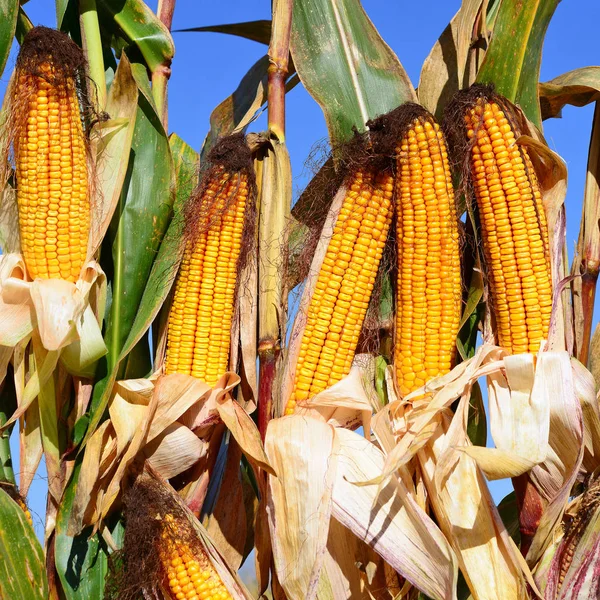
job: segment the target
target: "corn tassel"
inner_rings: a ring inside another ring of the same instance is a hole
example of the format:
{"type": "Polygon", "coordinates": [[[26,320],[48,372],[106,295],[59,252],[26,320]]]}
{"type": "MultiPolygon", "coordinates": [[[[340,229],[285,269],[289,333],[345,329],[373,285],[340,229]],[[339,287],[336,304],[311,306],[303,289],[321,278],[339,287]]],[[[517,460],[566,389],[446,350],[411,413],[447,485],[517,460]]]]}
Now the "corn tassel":
{"type": "Polygon", "coordinates": [[[354,173],[347,184],[347,192],[335,225],[308,309],[306,325],[302,338],[296,367],[293,390],[285,408],[285,414],[292,414],[298,402],[306,399],[333,385],[349,373],[367,309],[390,225],[392,213],[393,177],[390,173],[377,173],[368,168],[354,173]]]}
{"type": "Polygon", "coordinates": [[[455,358],[456,342],[461,311],[461,283],[459,237],[454,195],[445,140],[437,123],[424,112],[422,116],[416,118],[406,130],[398,148],[396,194],[398,255],[397,307],[395,341],[395,359],[397,383],[403,395],[421,387],[432,378],[450,371],[455,358]]]}
{"type": "Polygon", "coordinates": [[[208,219],[200,224],[200,232],[186,243],[184,255],[177,278],[173,302],[169,318],[166,366],[166,373],[180,373],[193,376],[213,385],[228,368],[231,329],[233,316],[238,267],[248,194],[248,175],[244,173],[230,173],[221,168],[217,170],[204,190],[201,205],[210,204],[213,208],[203,218],[208,219]]]}
{"type": "MultiPolygon", "coordinates": [[[[90,208],[86,144],[79,101],[74,76],[59,74],[62,66],[56,63],[49,48],[47,55],[40,55],[35,74],[31,72],[31,65],[21,65],[18,60],[12,95],[13,106],[21,103],[25,116],[15,116],[18,124],[14,136],[14,151],[16,166],[17,196],[21,245],[28,273],[31,278],[57,278],[74,282],[78,279],[86,259],[90,226],[90,208]]],[[[53,31],[52,37],[64,35],[53,31]]],[[[22,47],[26,52],[27,37],[22,47]]]]}
{"type": "Polygon", "coordinates": [[[497,326],[499,344],[513,353],[538,352],[542,339],[547,339],[552,307],[552,284],[547,224],[538,180],[526,147],[517,145],[515,129],[508,116],[497,102],[481,98],[464,116],[468,137],[472,143],[470,161],[472,180],[480,214],[484,252],[491,292],[491,299],[497,326]]]}
{"type": "Polygon", "coordinates": [[[163,545],[159,550],[166,581],[171,600],[230,600],[232,597],[203,549],[195,552],[191,550],[188,544],[181,539],[172,515],[165,515],[165,521],[167,525],[163,534],[163,545]]]}

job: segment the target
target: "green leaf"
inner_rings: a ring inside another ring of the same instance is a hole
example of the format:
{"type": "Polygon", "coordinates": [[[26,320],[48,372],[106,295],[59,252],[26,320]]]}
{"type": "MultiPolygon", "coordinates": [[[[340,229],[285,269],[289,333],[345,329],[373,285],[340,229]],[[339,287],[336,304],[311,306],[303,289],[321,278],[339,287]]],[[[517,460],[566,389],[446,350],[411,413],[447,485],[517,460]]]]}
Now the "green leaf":
{"type": "Polygon", "coordinates": [[[264,44],[269,46],[271,35],[271,20],[258,20],[253,21],[229,24],[206,26],[174,30],[174,32],[211,32],[222,33],[237,36],[264,44]]]}
{"type": "Polygon", "coordinates": [[[333,148],[352,137],[354,128],[363,131],[368,120],[385,113],[408,101],[416,101],[416,94],[408,77],[398,59],[381,37],[366,14],[358,0],[305,0],[295,3],[291,37],[291,49],[295,67],[304,86],[323,109],[328,127],[333,148]]]}
{"type": "Polygon", "coordinates": [[[210,129],[202,149],[202,157],[206,154],[218,138],[244,129],[251,121],[254,116],[267,99],[267,85],[269,58],[265,55],[256,62],[243,77],[235,91],[218,105],[210,115],[210,129]]]}
{"type": "MultiPolygon", "coordinates": [[[[102,247],[102,266],[111,284],[111,302],[107,310],[105,340],[109,352],[103,370],[97,374],[97,380],[92,397],[90,426],[85,439],[91,435],[101,420],[113,383],[125,366],[123,359],[135,344],[125,347],[126,341],[132,337],[132,326],[138,315],[141,300],[170,218],[175,189],[173,163],[167,137],[156,113],[145,94],[146,90],[140,87],[135,127],[127,172],[120,199],[102,247]]],[[[132,67],[134,75],[137,70],[132,67]]]]}
{"type": "Polygon", "coordinates": [[[69,4],[69,0],[55,0],[56,16],[57,29],[61,29],[64,17],[67,10],[69,4]]]}
{"type": "Polygon", "coordinates": [[[20,6],[17,20],[15,34],[15,36],[19,44],[21,45],[26,34],[33,28],[33,24],[27,15],[20,6]]]}
{"type": "Polygon", "coordinates": [[[478,83],[493,83],[499,93],[520,106],[527,117],[541,129],[541,116],[538,98],[538,88],[543,42],[548,25],[560,0],[503,0],[500,6],[489,47],[477,77],[478,83]]]}
{"type": "Polygon", "coordinates": [[[176,276],[182,249],[183,221],[181,217],[181,209],[194,188],[198,169],[198,154],[185,142],[174,133],[169,137],[169,143],[171,148],[177,185],[177,193],[175,203],[175,215],[168,228],[144,290],[143,296],[134,322],[122,352],[124,354],[134,347],[148,330],[166,299],[176,276]]]}
{"type": "Polygon", "coordinates": [[[141,53],[150,71],[154,72],[162,65],[169,65],[173,57],[175,49],[170,33],[154,12],[141,0],[97,0],[98,11],[104,16],[113,19],[128,42],[136,46],[141,53]]]}
{"type": "Polygon", "coordinates": [[[81,466],[78,464],[63,497],[56,522],[55,549],[55,563],[62,587],[67,600],[78,600],[99,599],[103,597],[104,583],[108,568],[108,557],[105,545],[100,540],[98,533],[90,538],[91,528],[85,530],[74,538],[67,535],[68,522],[76,490],[76,484],[81,466]]]}
{"type": "Polygon", "coordinates": [[[485,447],[487,442],[487,420],[481,390],[478,382],[475,382],[472,389],[469,405],[469,412],[467,428],[467,433],[473,445],[485,447]]]}
{"type": "Polygon", "coordinates": [[[16,29],[19,10],[19,4],[17,0],[4,0],[0,2],[0,76],[3,72],[9,55],[16,29]]]}
{"type": "Polygon", "coordinates": [[[515,492],[513,491],[508,494],[500,503],[498,506],[498,510],[501,518],[509,534],[517,546],[520,544],[520,536],[519,513],[515,492]]]}
{"type": "Polygon", "coordinates": [[[381,406],[382,407],[388,404],[389,400],[385,376],[388,364],[388,363],[384,356],[378,355],[375,360],[375,387],[381,406]]]}
{"type": "Polygon", "coordinates": [[[46,579],[44,554],[35,533],[24,512],[10,497],[4,490],[0,489],[0,598],[19,600],[48,600],[48,584],[46,579]]]}
{"type": "Polygon", "coordinates": [[[560,117],[562,109],[567,104],[580,107],[600,99],[600,66],[590,66],[567,72],[547,82],[539,84],[539,90],[542,119],[560,117]]]}

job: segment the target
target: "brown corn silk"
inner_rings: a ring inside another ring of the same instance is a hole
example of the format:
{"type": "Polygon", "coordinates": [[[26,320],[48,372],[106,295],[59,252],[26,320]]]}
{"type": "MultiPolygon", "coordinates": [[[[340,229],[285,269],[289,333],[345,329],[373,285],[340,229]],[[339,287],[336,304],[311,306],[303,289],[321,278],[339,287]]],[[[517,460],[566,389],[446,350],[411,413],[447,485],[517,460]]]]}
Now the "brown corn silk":
{"type": "Polygon", "coordinates": [[[548,337],[552,306],[552,284],[548,229],[539,183],[527,147],[517,144],[516,140],[521,135],[516,110],[504,99],[497,95],[488,86],[474,86],[469,90],[462,92],[449,108],[449,117],[454,128],[462,127],[462,139],[457,143],[466,147],[469,173],[480,216],[484,256],[499,344],[513,353],[537,352],[543,339],[548,337]]]}
{"type": "Polygon", "coordinates": [[[252,170],[251,154],[242,135],[222,139],[209,156],[210,165],[205,172],[185,211],[186,225],[186,238],[183,259],[178,272],[168,326],[166,365],[166,373],[180,373],[193,376],[213,385],[228,370],[231,330],[245,228],[248,218],[248,205],[254,195],[254,182],[252,170]]]}
{"type": "Polygon", "coordinates": [[[295,372],[292,392],[286,405],[285,414],[293,414],[297,404],[335,384],[349,373],[375,282],[392,218],[393,175],[390,169],[376,167],[365,161],[361,166],[350,167],[351,173],[345,180],[345,193],[308,308],[306,324],[302,337],[295,372]]]}
{"type": "Polygon", "coordinates": [[[28,273],[31,278],[58,278],[73,282],[77,280],[86,261],[90,226],[90,203],[87,146],[87,141],[83,125],[80,98],[85,95],[82,83],[84,61],[82,51],[63,33],[43,27],[36,27],[31,30],[24,39],[17,61],[14,79],[10,93],[10,124],[16,170],[16,183],[21,246],[28,273]]]}
{"type": "Polygon", "coordinates": [[[397,146],[396,207],[396,228],[398,259],[397,298],[394,357],[398,387],[402,394],[407,394],[421,387],[432,378],[449,372],[453,365],[456,352],[456,342],[461,312],[461,281],[459,235],[454,193],[445,139],[440,127],[426,110],[414,105],[405,105],[397,117],[401,122],[408,121],[397,146]],[[401,113],[412,115],[407,120],[401,113]]]}

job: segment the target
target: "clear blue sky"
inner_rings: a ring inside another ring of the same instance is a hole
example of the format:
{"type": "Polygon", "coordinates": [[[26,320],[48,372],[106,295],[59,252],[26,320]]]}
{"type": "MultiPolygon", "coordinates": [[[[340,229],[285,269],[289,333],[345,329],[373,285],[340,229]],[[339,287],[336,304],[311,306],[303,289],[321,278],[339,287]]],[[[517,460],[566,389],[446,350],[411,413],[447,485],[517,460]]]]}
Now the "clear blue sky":
{"type": "MultiPolygon", "coordinates": [[[[194,148],[199,149],[208,130],[208,119],[213,108],[233,91],[244,74],[266,51],[266,47],[257,43],[225,35],[208,33],[175,33],[176,54],[173,64],[173,73],[169,87],[169,129],[176,132],[194,148]]],[[[421,66],[434,43],[460,5],[460,0],[422,0],[415,2],[404,0],[364,0],[363,5],[383,37],[399,57],[413,83],[417,85],[421,66]]],[[[596,0],[562,0],[548,30],[543,56],[541,79],[546,80],[581,66],[600,65],[600,47],[597,41],[597,25],[600,21],[600,3],[596,0]]],[[[563,157],[569,167],[569,183],[567,199],[567,235],[569,252],[571,256],[578,233],[593,107],[565,108],[562,119],[546,121],[545,134],[549,145],[563,157]]],[[[300,191],[306,183],[307,175],[304,163],[313,145],[328,136],[321,110],[300,85],[287,96],[287,139],[293,166],[295,190],[300,191]]],[[[270,18],[270,0],[224,0],[217,2],[206,0],[178,0],[172,29],[270,18]]],[[[55,26],[54,3],[48,0],[31,0],[24,6],[33,23],[55,26]]],[[[29,500],[40,532],[45,508],[45,484],[42,472],[31,489],[29,500]]],[[[16,56],[13,52],[0,83],[1,97],[16,56]]],[[[494,496],[499,500],[510,489],[506,482],[493,485],[494,496]]],[[[264,115],[252,125],[255,130],[263,129],[266,124],[264,115]]],[[[597,302],[595,323],[599,319],[597,302]]],[[[155,2],[148,2],[155,9],[155,2]]]]}

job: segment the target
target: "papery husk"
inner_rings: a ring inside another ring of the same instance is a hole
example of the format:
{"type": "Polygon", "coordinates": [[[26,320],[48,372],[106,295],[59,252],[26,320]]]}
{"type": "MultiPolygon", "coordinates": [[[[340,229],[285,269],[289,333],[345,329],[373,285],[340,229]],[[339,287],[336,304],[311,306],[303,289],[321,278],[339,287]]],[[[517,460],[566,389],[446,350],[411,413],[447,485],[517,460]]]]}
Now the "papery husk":
{"type": "Polygon", "coordinates": [[[383,468],[385,458],[383,453],[373,444],[357,434],[341,428],[334,430],[339,443],[338,465],[333,493],[332,515],[370,546],[403,577],[432,598],[450,600],[454,597],[458,572],[456,556],[440,530],[418,504],[410,489],[399,478],[391,477],[379,494],[375,485],[357,486],[355,482],[362,482],[383,468]]]}
{"type": "Polygon", "coordinates": [[[489,480],[514,477],[529,471],[544,460],[549,452],[548,439],[550,423],[550,397],[554,392],[555,378],[547,365],[552,353],[541,353],[537,358],[530,353],[504,357],[502,368],[488,375],[489,415],[491,432],[496,448],[469,447],[465,451],[476,460],[489,480]]]}
{"type": "Polygon", "coordinates": [[[574,484],[578,475],[584,452],[584,432],[582,408],[581,403],[576,393],[575,378],[568,352],[546,353],[545,376],[552,385],[552,392],[549,396],[550,408],[550,417],[549,450],[547,458],[530,472],[530,476],[541,495],[548,503],[542,516],[530,549],[527,554],[527,560],[530,565],[534,565],[552,540],[555,529],[561,520],[574,484]]]}
{"type": "Polygon", "coordinates": [[[332,426],[312,418],[293,415],[269,421],[265,440],[265,449],[271,463],[280,476],[268,478],[267,513],[275,567],[279,580],[289,600],[310,600],[316,597],[326,549],[331,511],[331,498],[337,460],[337,446],[332,426]]]}
{"type": "Polygon", "coordinates": [[[145,462],[154,467],[158,474],[166,478],[174,478],[199,461],[207,454],[212,429],[222,420],[230,427],[233,435],[250,460],[273,473],[260,442],[260,437],[252,420],[231,397],[231,392],[240,379],[232,373],[225,373],[212,389],[199,379],[181,374],[155,375],[149,379],[117,381],[108,408],[110,418],[93,435],[88,442],[78,483],[68,531],[73,536],[88,524],[96,528],[109,513],[117,501],[128,476],[140,471],[145,462]],[[110,449],[109,455],[102,459],[102,451],[110,449]]]}
{"type": "Polygon", "coordinates": [[[433,510],[442,530],[456,552],[462,572],[475,600],[520,600],[526,597],[527,583],[535,587],[532,577],[517,548],[504,527],[488,489],[483,475],[472,458],[456,448],[470,444],[463,422],[455,416],[452,422],[443,414],[438,417],[439,425],[432,439],[417,455],[428,491],[433,510]]]}
{"type": "Polygon", "coordinates": [[[571,362],[574,378],[575,393],[579,400],[581,405],[583,415],[584,435],[584,454],[581,467],[588,474],[592,474],[600,465],[600,409],[596,392],[596,383],[593,375],[576,359],[572,357],[571,362]]]}
{"type": "Polygon", "coordinates": [[[279,580],[289,598],[339,597],[349,580],[327,571],[329,526],[332,515],[360,540],[369,545],[392,567],[434,599],[453,600],[457,574],[456,559],[440,531],[401,484],[393,478],[378,497],[376,486],[357,486],[354,482],[366,480],[383,467],[385,455],[364,437],[345,429],[333,427],[317,413],[316,418],[305,414],[296,414],[270,421],[264,446],[271,462],[278,473],[278,478],[269,477],[267,507],[274,562],[279,580]]]}
{"type": "MultiPolygon", "coordinates": [[[[460,565],[475,600],[507,600],[525,597],[527,584],[535,586],[530,571],[504,527],[490,494],[482,472],[470,454],[474,450],[466,432],[470,394],[473,384],[481,377],[499,373],[505,366],[506,351],[489,344],[484,344],[477,351],[474,357],[460,364],[449,373],[431,381],[423,388],[392,402],[382,412],[391,416],[392,431],[397,439],[397,443],[387,456],[381,475],[371,480],[381,488],[399,468],[407,466],[416,455],[427,490],[427,499],[431,504],[440,527],[456,553],[460,565]],[[456,399],[461,399],[452,421],[447,415],[447,410],[456,399]]],[[[515,450],[495,456],[485,455],[487,466],[502,471],[509,470],[523,460],[515,450]]],[[[544,417],[544,411],[539,408],[531,413],[532,428],[544,432],[544,426],[538,423],[538,416],[544,417]]],[[[511,445],[510,427],[504,427],[496,426],[496,432],[507,446],[511,445]]],[[[378,417],[376,431],[388,445],[389,435],[378,417]]],[[[502,415],[510,421],[516,417],[510,413],[502,415]]],[[[497,421],[503,407],[495,415],[497,421]]]]}

